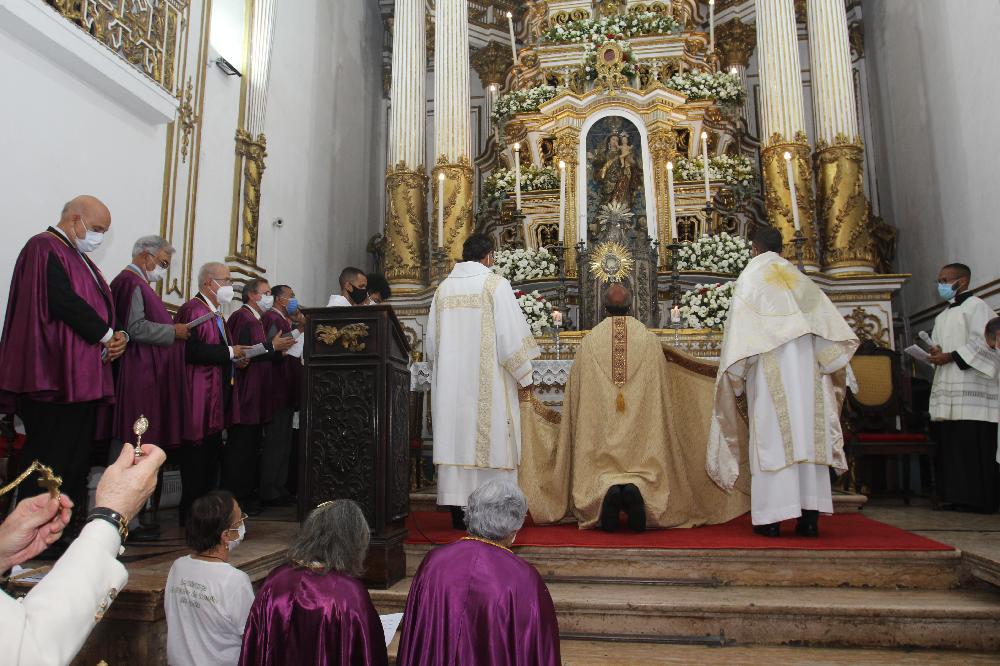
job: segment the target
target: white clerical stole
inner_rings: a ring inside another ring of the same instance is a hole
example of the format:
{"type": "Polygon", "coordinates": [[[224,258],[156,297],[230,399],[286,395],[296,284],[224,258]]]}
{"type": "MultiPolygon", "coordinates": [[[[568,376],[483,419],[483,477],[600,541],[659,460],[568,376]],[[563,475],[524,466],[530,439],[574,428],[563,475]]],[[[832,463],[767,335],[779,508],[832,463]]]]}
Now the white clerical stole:
{"type": "Polygon", "coordinates": [[[431,306],[425,340],[427,356],[432,365],[432,406],[435,464],[475,468],[516,469],[520,455],[520,420],[517,387],[532,384],[531,360],[540,353],[509,282],[477,262],[458,263],[438,289],[431,306]]]}

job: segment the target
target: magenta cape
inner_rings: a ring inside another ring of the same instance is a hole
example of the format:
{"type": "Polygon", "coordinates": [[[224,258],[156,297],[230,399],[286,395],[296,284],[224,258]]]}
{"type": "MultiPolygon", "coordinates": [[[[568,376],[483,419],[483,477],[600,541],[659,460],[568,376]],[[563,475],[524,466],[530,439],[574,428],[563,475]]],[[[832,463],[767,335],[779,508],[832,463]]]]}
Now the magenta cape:
{"type": "MultiPolygon", "coordinates": [[[[273,407],[271,399],[273,361],[269,359],[259,358],[251,361],[245,368],[237,368],[230,410],[232,423],[239,425],[257,425],[271,422],[273,407]]],[[[245,305],[229,316],[228,326],[234,344],[253,345],[266,342],[264,327],[250,307],[245,305]]]]}
{"type": "MultiPolygon", "coordinates": [[[[186,378],[184,364],[184,343],[179,341],[166,347],[131,341],[125,352],[115,365],[115,403],[111,435],[123,441],[132,441],[134,421],[142,414],[149,420],[149,428],[143,439],[164,448],[178,447],[181,443],[186,378]]],[[[125,328],[129,320],[133,293],[137,287],[141,291],[145,318],[151,323],[173,325],[173,319],[160,298],[147,282],[127,267],[110,283],[120,328],[125,328]]]]}
{"type": "Polygon", "coordinates": [[[47,266],[50,255],[54,255],[62,265],[75,292],[93,308],[112,328],[114,320],[111,292],[98,268],[57,235],[47,231],[32,237],[21,251],[14,267],[3,331],[0,341],[0,391],[14,395],[26,394],[35,400],[59,403],[75,403],[99,400],[110,402],[114,395],[114,390],[111,366],[101,361],[103,345],[87,343],[66,324],[51,317],[48,308],[47,266]]]}
{"type": "Polygon", "coordinates": [[[561,664],[558,624],[550,594],[537,571],[529,564],[507,550],[480,541],[462,540],[431,551],[424,559],[412,583],[407,601],[397,662],[401,666],[471,664],[538,666],[561,664]]]}
{"type": "MultiPolygon", "coordinates": [[[[213,434],[220,432],[226,427],[223,388],[223,382],[226,377],[226,367],[218,365],[201,365],[185,363],[186,377],[186,393],[183,407],[186,413],[181,436],[185,441],[198,442],[213,434]]],[[[179,323],[187,323],[213,311],[205,302],[196,297],[191,299],[178,310],[175,320],[179,323]]],[[[205,344],[223,344],[227,342],[218,328],[219,317],[201,323],[193,330],[205,344]]]]}
{"type": "Polygon", "coordinates": [[[356,579],[337,573],[322,574],[285,564],[271,572],[258,591],[245,628],[239,666],[363,665],[367,666],[384,665],[388,662],[383,631],[379,617],[364,586],[356,579]]]}
{"type": "MultiPolygon", "coordinates": [[[[302,366],[300,358],[285,355],[274,362],[272,377],[272,402],[274,410],[285,409],[298,410],[302,366]]],[[[284,334],[290,333],[293,327],[289,321],[280,313],[273,309],[265,313],[262,318],[265,333],[274,327],[284,334]]]]}

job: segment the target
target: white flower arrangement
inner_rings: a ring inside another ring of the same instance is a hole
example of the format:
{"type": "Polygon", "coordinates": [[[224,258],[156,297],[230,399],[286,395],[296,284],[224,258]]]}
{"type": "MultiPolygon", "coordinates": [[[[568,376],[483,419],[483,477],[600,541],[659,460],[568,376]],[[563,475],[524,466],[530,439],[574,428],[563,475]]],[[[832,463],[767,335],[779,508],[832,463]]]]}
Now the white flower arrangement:
{"type": "Polygon", "coordinates": [[[552,314],[552,304],[542,297],[538,291],[526,292],[515,290],[515,296],[534,337],[538,337],[544,334],[545,330],[553,326],[552,314]]]}
{"type": "Polygon", "coordinates": [[[650,12],[639,12],[629,14],[566,22],[566,24],[556,25],[542,33],[541,38],[543,42],[555,44],[594,42],[601,37],[605,39],[612,38],[620,39],[629,37],[672,33],[679,29],[679,23],[672,17],[650,12]]]}
{"type": "Polygon", "coordinates": [[[542,248],[538,250],[522,249],[500,250],[494,251],[494,264],[492,268],[493,272],[505,278],[514,284],[520,283],[525,281],[555,276],[557,272],[556,257],[546,249],[542,248]]]}
{"type": "Polygon", "coordinates": [[[667,87],[684,94],[688,100],[699,100],[712,99],[724,105],[737,105],[742,103],[745,93],[738,75],[725,72],[712,73],[695,71],[675,74],[664,82],[667,87]]]}
{"type": "Polygon", "coordinates": [[[735,282],[704,285],[700,286],[683,294],[681,298],[681,315],[688,328],[722,330],[725,326],[734,289],[735,282]]]}
{"type": "Polygon", "coordinates": [[[685,271],[701,271],[735,275],[739,275],[751,259],[751,243],[744,238],[722,232],[715,235],[705,235],[693,242],[682,243],[678,251],[678,269],[685,271]]]}
{"type": "MultiPolygon", "coordinates": [[[[509,196],[515,189],[515,173],[512,169],[500,168],[495,168],[484,181],[481,192],[481,198],[484,203],[490,204],[502,198],[506,192],[509,196]]],[[[559,176],[554,167],[548,166],[536,167],[532,165],[522,166],[520,177],[522,192],[557,189],[559,185],[559,176]]]]}
{"type": "Polygon", "coordinates": [[[542,104],[556,96],[557,89],[553,86],[543,85],[530,88],[510,91],[499,97],[496,103],[492,116],[496,124],[501,124],[514,115],[520,113],[537,111],[542,104]]]}
{"type": "MultiPolygon", "coordinates": [[[[729,184],[744,187],[751,187],[756,178],[753,161],[746,155],[731,156],[727,155],[709,157],[709,175],[712,180],[721,180],[729,184]]],[[[675,162],[675,176],[680,181],[702,181],[704,169],[702,157],[693,159],[681,158],[675,162]]]]}

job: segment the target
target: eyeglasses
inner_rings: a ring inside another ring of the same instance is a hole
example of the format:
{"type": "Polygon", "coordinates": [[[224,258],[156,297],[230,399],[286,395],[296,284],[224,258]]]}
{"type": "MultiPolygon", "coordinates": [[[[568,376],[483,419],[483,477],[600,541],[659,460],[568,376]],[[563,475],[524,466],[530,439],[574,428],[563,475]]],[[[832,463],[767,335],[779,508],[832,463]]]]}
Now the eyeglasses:
{"type": "Polygon", "coordinates": [[[238,531],[240,527],[244,525],[246,520],[249,516],[245,513],[241,513],[240,519],[235,526],[230,527],[227,531],[238,531]]]}
{"type": "Polygon", "coordinates": [[[228,286],[232,285],[232,280],[229,278],[213,278],[213,281],[217,283],[220,286],[228,286]]]}

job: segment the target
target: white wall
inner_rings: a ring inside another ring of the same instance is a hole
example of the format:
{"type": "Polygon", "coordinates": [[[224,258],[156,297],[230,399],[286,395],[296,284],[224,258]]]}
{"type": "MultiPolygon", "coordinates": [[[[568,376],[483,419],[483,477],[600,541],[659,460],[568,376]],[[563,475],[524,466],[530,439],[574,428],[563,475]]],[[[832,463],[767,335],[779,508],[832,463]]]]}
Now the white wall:
{"type": "Polygon", "coordinates": [[[959,4],[937,0],[867,0],[864,4],[866,51],[871,73],[870,86],[873,113],[881,140],[878,148],[879,184],[883,217],[899,228],[899,268],[915,276],[904,289],[909,314],[930,306],[937,301],[934,284],[939,266],[954,261],[968,263],[974,271],[973,287],[1000,278],[998,261],[1000,193],[995,153],[1000,143],[1000,128],[996,121],[1000,100],[994,44],[1000,29],[1000,4],[994,0],[968,0],[959,4]]]}
{"type": "MultiPolygon", "coordinates": [[[[377,4],[366,0],[298,0],[277,3],[266,128],[268,155],[263,179],[258,263],[268,270],[268,278],[295,286],[303,303],[325,303],[343,265],[367,265],[366,240],[381,228],[385,138],[381,75],[382,24],[377,4]],[[277,250],[272,221],[279,216],[286,221],[277,250]]],[[[57,222],[62,203],[80,193],[95,194],[112,210],[112,228],[102,248],[92,256],[110,280],[129,260],[135,238],[160,231],[167,125],[148,123],[102,92],[95,90],[39,50],[0,30],[0,89],[9,92],[0,108],[0,185],[4,203],[4,242],[0,244],[0,312],[5,312],[12,266],[26,238],[57,222]]],[[[228,254],[233,200],[234,141],[241,83],[209,64],[206,82],[193,257],[194,270],[205,261],[222,259],[228,254]]],[[[229,47],[225,57],[240,66],[231,44],[243,31],[243,0],[214,0],[212,21],[214,51],[229,47]]],[[[195,51],[199,35],[192,33],[189,39],[195,51]]],[[[201,2],[194,2],[192,13],[200,12],[201,2]]]]}

